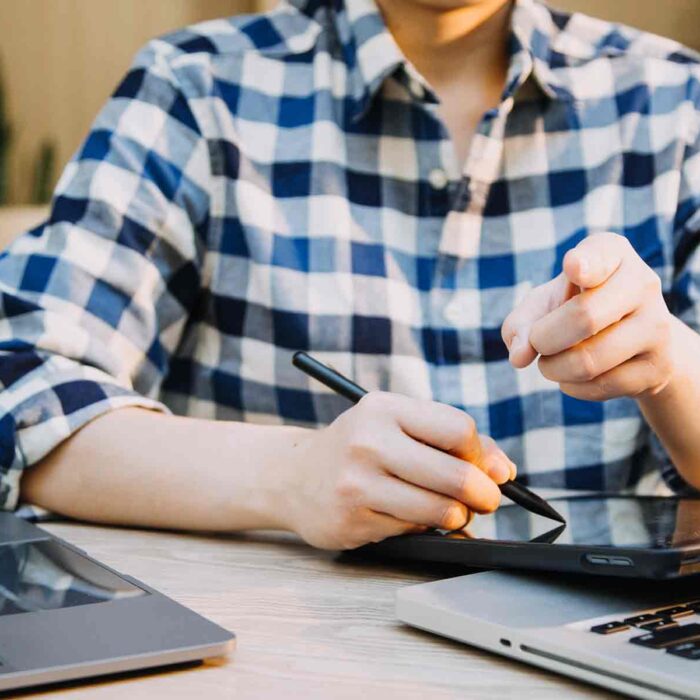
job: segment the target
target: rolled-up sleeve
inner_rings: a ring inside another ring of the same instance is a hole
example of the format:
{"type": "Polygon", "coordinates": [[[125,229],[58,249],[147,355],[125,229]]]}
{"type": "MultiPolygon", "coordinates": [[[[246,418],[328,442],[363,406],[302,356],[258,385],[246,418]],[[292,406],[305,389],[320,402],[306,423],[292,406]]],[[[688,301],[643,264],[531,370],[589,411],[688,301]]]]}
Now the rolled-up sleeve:
{"type": "MultiPolygon", "coordinates": [[[[696,332],[700,333],[700,79],[691,80],[689,92],[695,97],[692,113],[689,142],[685,152],[680,181],[678,206],[674,222],[673,257],[673,279],[667,301],[670,311],[696,332]]],[[[658,437],[652,433],[651,450],[660,466],[663,478],[667,485],[677,493],[697,495],[697,491],[688,484],[677,471],[658,437]]]]}
{"type": "Polygon", "coordinates": [[[138,54],[130,70],[96,120],[85,142],[66,168],[57,187],[47,223],[19,237],[0,257],[0,508],[11,509],[17,505],[22,472],[95,417],[115,408],[135,406],[164,411],[168,410],[156,399],[170,359],[199,295],[201,263],[208,223],[210,171],[208,149],[193,108],[174,67],[177,48],[163,41],[154,41],[138,54]]]}

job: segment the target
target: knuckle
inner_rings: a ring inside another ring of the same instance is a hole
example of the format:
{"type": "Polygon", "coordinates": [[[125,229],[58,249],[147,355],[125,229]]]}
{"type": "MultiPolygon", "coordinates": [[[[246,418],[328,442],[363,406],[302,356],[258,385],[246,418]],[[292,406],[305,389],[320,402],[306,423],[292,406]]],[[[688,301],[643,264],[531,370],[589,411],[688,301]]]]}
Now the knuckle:
{"type": "Polygon", "coordinates": [[[374,464],[382,462],[381,448],[376,439],[369,430],[363,427],[356,427],[348,436],[346,442],[346,453],[351,462],[355,463],[374,464]]]}
{"type": "MultiPolygon", "coordinates": [[[[556,375],[552,367],[552,363],[551,359],[541,354],[537,361],[537,365],[539,370],[543,377],[553,382],[556,378],[556,375]]],[[[537,350],[536,346],[533,347],[537,350]]]]}
{"type": "Polygon", "coordinates": [[[602,401],[617,395],[615,383],[611,378],[605,377],[596,379],[593,383],[593,387],[594,391],[591,400],[596,401],[602,401]]]}
{"type": "Polygon", "coordinates": [[[357,475],[351,472],[347,472],[340,477],[336,484],[336,494],[341,506],[340,513],[346,516],[351,514],[353,508],[363,501],[366,495],[366,491],[364,483],[357,475]]]}
{"type": "Polygon", "coordinates": [[[514,331],[513,325],[512,318],[514,311],[506,317],[501,327],[501,337],[504,343],[508,344],[511,342],[514,331]]]}
{"type": "Polygon", "coordinates": [[[470,446],[478,434],[476,422],[470,415],[459,409],[445,404],[437,404],[436,418],[442,418],[442,423],[445,437],[442,449],[448,452],[454,452],[470,446]]]}
{"type": "Polygon", "coordinates": [[[597,317],[593,303],[581,294],[577,298],[576,308],[576,322],[579,328],[588,336],[594,335],[597,331],[597,317]]]}
{"type": "Polygon", "coordinates": [[[655,325],[655,336],[657,340],[661,345],[665,346],[670,337],[672,331],[671,316],[669,313],[665,313],[658,316],[655,325]]]}
{"type": "Polygon", "coordinates": [[[466,521],[466,510],[463,505],[455,501],[446,501],[440,508],[439,516],[437,522],[442,529],[451,530],[457,529],[463,526],[466,521]]]}
{"type": "Polygon", "coordinates": [[[647,278],[645,285],[646,292],[651,296],[660,296],[663,290],[661,278],[654,271],[650,269],[647,278]]]}
{"type": "Polygon", "coordinates": [[[639,373],[640,377],[639,385],[635,387],[634,394],[637,395],[645,391],[649,391],[651,395],[655,395],[667,384],[672,373],[672,364],[667,358],[661,357],[652,353],[648,353],[639,358],[644,369],[639,373]]]}
{"type": "Polygon", "coordinates": [[[476,437],[477,431],[476,421],[468,414],[460,411],[460,420],[461,426],[459,430],[460,441],[464,441],[471,442],[476,437]]]}
{"type": "Polygon", "coordinates": [[[384,458],[380,446],[371,440],[362,438],[351,443],[348,447],[348,454],[352,463],[371,464],[375,465],[384,463],[384,458]]]}
{"type": "Polygon", "coordinates": [[[535,323],[535,325],[531,331],[527,340],[537,354],[541,355],[541,357],[546,357],[547,349],[547,342],[546,335],[542,333],[535,323]]]}
{"type": "Polygon", "coordinates": [[[590,381],[597,377],[599,373],[595,356],[591,349],[584,345],[577,349],[575,353],[574,371],[576,376],[579,381],[590,381]]]}
{"type": "Polygon", "coordinates": [[[456,473],[454,477],[454,482],[455,486],[454,495],[461,500],[465,498],[470,488],[470,469],[466,466],[459,465],[456,470],[456,473]]]}

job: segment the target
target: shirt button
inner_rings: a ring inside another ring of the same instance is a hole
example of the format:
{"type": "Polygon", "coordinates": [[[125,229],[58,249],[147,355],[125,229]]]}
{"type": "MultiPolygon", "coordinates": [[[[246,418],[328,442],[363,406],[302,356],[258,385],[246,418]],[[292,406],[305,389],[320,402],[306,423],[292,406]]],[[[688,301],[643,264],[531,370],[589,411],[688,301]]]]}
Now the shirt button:
{"type": "Polygon", "coordinates": [[[435,168],[430,171],[428,175],[428,180],[431,186],[435,189],[440,190],[445,188],[448,183],[448,179],[446,174],[444,170],[439,168],[435,168]]]}
{"type": "Polygon", "coordinates": [[[424,97],[424,89],[420,81],[415,78],[411,78],[409,82],[409,88],[411,92],[416,98],[421,99],[424,97]]]}
{"type": "Polygon", "coordinates": [[[444,316],[446,320],[450,323],[454,325],[458,325],[463,319],[463,310],[460,306],[458,302],[452,300],[444,309],[444,316]]]}

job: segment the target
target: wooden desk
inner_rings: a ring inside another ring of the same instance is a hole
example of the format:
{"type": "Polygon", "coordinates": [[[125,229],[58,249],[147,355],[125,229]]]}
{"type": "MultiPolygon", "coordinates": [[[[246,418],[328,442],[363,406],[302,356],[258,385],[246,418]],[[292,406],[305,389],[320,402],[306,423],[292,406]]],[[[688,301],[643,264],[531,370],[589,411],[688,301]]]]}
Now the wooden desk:
{"type": "Polygon", "coordinates": [[[454,569],[435,570],[341,562],[333,554],[312,550],[290,535],[279,533],[218,537],[209,537],[53,523],[42,526],[118,570],[133,575],[238,634],[238,647],[231,658],[216,664],[72,686],[24,697],[150,699],[284,698],[378,699],[469,698],[606,698],[613,694],[400,625],[393,617],[393,595],[399,586],[458,574],[454,569]]]}

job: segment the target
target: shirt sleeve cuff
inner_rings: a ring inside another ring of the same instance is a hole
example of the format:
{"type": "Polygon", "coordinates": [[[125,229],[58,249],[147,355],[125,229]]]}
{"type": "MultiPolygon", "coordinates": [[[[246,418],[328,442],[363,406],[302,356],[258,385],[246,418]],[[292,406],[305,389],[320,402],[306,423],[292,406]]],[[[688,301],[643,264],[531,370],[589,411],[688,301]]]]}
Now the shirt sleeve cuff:
{"type": "Polygon", "coordinates": [[[19,385],[0,393],[0,509],[13,510],[18,506],[21,477],[25,469],[38,462],[60,444],[89,422],[112,410],[128,407],[137,407],[169,413],[169,409],[161,402],[144,396],[117,381],[114,377],[100,370],[61,359],[58,363],[61,371],[50,362],[33,372],[19,385]]]}

